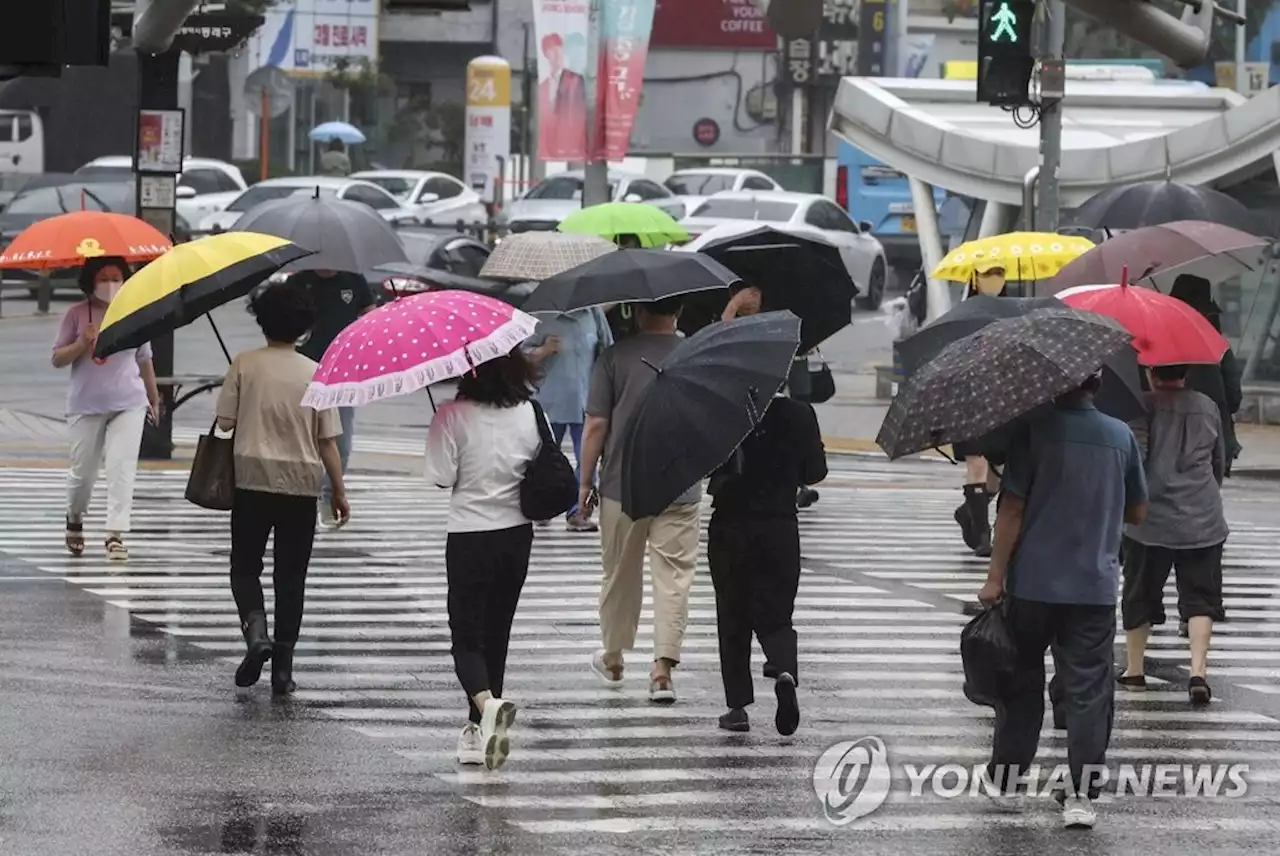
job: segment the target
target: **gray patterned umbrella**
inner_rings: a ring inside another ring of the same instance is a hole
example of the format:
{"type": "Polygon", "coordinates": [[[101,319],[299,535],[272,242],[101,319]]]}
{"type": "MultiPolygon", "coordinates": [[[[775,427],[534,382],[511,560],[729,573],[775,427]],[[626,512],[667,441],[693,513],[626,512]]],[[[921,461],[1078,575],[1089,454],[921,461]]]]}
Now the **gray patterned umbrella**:
{"type": "Polygon", "coordinates": [[[597,236],[570,234],[555,232],[528,232],[510,235],[499,243],[479,273],[483,278],[523,281],[542,281],[618,249],[613,243],[597,236]]]}
{"type": "Polygon", "coordinates": [[[1034,311],[1023,316],[999,321],[951,344],[907,381],[892,402],[876,441],[892,460],[947,444],[977,439],[1079,386],[1111,356],[1130,344],[1132,336],[1112,320],[1096,313],[1054,308],[1034,311]]]}

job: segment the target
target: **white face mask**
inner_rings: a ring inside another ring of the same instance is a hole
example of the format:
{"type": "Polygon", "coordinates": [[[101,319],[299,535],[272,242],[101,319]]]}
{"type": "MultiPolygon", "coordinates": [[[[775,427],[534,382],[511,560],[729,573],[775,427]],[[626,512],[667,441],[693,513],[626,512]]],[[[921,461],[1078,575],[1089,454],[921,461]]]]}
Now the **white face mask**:
{"type": "Polygon", "coordinates": [[[119,281],[100,281],[95,284],[94,295],[98,300],[104,303],[110,303],[118,293],[123,286],[123,282],[119,281]]]}

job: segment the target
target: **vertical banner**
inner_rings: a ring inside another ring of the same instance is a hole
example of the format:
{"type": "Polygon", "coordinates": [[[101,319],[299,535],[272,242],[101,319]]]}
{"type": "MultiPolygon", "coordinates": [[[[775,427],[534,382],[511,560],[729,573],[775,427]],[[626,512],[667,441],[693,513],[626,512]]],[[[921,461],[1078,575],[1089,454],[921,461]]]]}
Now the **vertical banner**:
{"type": "Polygon", "coordinates": [[[621,160],[626,156],[642,91],[646,61],[655,10],[655,0],[607,0],[602,9],[598,99],[597,141],[603,136],[603,151],[594,151],[595,157],[615,161],[621,160]]]}
{"type": "Polygon", "coordinates": [[[538,153],[541,160],[583,161],[588,159],[587,134],[587,90],[586,81],[588,45],[589,0],[533,0],[535,30],[538,55],[538,153]]]}
{"type": "Polygon", "coordinates": [[[859,9],[858,44],[856,65],[857,75],[867,77],[878,77],[885,76],[885,64],[887,48],[886,5],[885,0],[862,0],[859,9]]]}
{"type": "Polygon", "coordinates": [[[511,67],[503,58],[487,56],[474,59],[468,64],[466,77],[465,152],[464,180],[488,203],[498,202],[495,185],[501,181],[504,166],[510,158],[511,104],[511,67]]]}

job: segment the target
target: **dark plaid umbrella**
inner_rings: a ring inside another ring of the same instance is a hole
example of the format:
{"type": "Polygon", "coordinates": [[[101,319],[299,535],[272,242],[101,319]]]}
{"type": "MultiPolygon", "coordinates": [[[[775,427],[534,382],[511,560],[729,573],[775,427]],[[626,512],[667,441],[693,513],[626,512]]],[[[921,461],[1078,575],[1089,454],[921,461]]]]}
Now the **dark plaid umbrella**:
{"type": "MultiPolygon", "coordinates": [[[[850,324],[853,303],[859,292],[844,263],[840,248],[818,236],[797,234],[766,226],[723,237],[695,241],[689,248],[714,258],[738,275],[745,283],[759,288],[762,296],[762,311],[790,311],[802,320],[800,352],[806,353],[850,324]]],[[[729,295],[723,292],[706,292],[694,298],[699,306],[706,304],[717,320],[723,311],[729,295]]]]}
{"type": "Polygon", "coordinates": [[[1148,281],[1167,294],[1177,276],[1184,274],[1202,276],[1213,284],[1264,266],[1271,241],[1229,227],[1202,221],[1178,221],[1137,229],[1108,239],[1065,266],[1047,285],[1048,293],[1056,294],[1066,289],[1084,285],[1112,285],[1120,283],[1126,270],[1131,283],[1148,281]]]}
{"type": "Polygon", "coordinates": [[[705,290],[724,289],[740,278],[711,257],[696,253],[681,253],[658,249],[630,249],[613,251],[542,281],[529,297],[522,309],[527,312],[561,312],[613,303],[649,302],[705,290]]]}
{"type": "Polygon", "coordinates": [[[1071,219],[1074,226],[1113,231],[1128,230],[1186,220],[1200,220],[1227,226],[1254,234],[1261,226],[1249,209],[1231,197],[1210,188],[1169,181],[1146,181],[1114,187],[1094,195],[1076,210],[1071,219]]]}
{"type": "Polygon", "coordinates": [[[799,344],[800,320],[790,312],[770,312],[710,325],[679,344],[659,366],[653,367],[655,374],[625,431],[622,512],[635,521],[663,512],[680,495],[722,466],[758,424],[786,379],[799,344]]]}
{"type": "Polygon", "coordinates": [[[995,322],[950,346],[908,380],[893,400],[876,441],[892,459],[948,444],[978,439],[1080,385],[1110,357],[1128,345],[1132,336],[1111,320],[1096,314],[1064,308],[1036,310],[1024,316],[995,322]]]}
{"type": "MultiPolygon", "coordinates": [[[[904,378],[909,378],[941,353],[950,345],[1002,319],[1021,317],[1038,310],[1054,310],[1063,308],[1063,303],[1055,298],[1017,298],[976,295],[962,301],[953,309],[913,335],[895,345],[901,364],[904,378]]],[[[1107,359],[1103,367],[1103,385],[1094,403],[1105,413],[1126,422],[1140,417],[1145,411],[1142,395],[1141,378],[1136,349],[1126,347],[1107,359]]],[[[979,441],[983,449],[1000,443],[996,441],[979,441]]]]}

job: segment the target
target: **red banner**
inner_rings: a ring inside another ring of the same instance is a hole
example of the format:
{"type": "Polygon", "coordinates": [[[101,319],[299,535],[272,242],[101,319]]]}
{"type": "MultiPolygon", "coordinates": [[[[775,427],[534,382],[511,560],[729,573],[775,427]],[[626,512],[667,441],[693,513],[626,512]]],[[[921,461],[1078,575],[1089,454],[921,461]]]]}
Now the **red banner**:
{"type": "Polygon", "coordinates": [[[751,0],[658,0],[650,43],[652,47],[678,47],[777,50],[777,38],[761,9],[751,0]]]}

